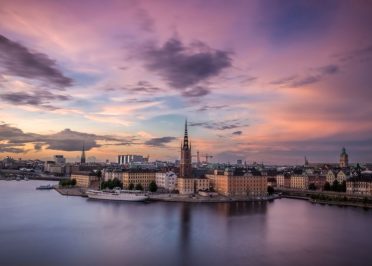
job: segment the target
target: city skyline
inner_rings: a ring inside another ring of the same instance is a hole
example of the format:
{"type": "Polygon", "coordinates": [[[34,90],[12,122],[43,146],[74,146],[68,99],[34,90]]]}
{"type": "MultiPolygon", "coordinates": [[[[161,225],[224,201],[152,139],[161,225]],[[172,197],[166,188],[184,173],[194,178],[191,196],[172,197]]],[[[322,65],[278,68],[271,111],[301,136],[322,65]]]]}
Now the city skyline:
{"type": "Polygon", "coordinates": [[[344,1],[186,1],[109,1],[104,4],[99,1],[79,2],[67,1],[2,1],[0,7],[0,158],[7,156],[27,158],[50,158],[55,154],[63,154],[68,158],[80,158],[83,144],[88,158],[93,157],[100,161],[116,161],[117,154],[141,154],[154,159],[177,160],[186,117],[194,154],[197,150],[213,155],[215,162],[233,162],[238,159],[275,164],[303,164],[305,155],[312,162],[337,163],[342,147],[347,149],[352,163],[372,161],[371,81],[372,33],[370,27],[372,6],[369,1],[360,1],[356,4],[344,1]]]}

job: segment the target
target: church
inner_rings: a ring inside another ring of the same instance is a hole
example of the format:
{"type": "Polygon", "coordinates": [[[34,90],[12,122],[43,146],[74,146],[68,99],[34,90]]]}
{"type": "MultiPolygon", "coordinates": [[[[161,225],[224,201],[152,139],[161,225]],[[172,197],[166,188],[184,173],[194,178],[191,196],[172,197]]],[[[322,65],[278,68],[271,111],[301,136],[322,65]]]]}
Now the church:
{"type": "Polygon", "coordinates": [[[192,161],[192,154],[191,143],[188,138],[187,119],[185,122],[185,128],[183,141],[181,144],[181,153],[180,168],[180,172],[179,177],[177,181],[178,182],[177,186],[180,194],[192,194],[196,193],[200,190],[207,190],[210,186],[209,179],[205,178],[197,178],[193,176],[192,161]]]}

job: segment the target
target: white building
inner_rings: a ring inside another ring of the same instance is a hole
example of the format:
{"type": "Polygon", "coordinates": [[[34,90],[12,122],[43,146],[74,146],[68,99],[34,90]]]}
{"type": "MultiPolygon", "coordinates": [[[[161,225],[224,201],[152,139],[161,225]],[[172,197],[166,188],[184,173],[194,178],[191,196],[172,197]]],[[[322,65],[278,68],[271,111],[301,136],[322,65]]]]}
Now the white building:
{"type": "Polygon", "coordinates": [[[146,158],[141,155],[134,155],[128,154],[130,155],[118,155],[118,164],[124,164],[141,163],[148,162],[148,158],[146,158]]]}
{"type": "Polygon", "coordinates": [[[53,156],[53,160],[54,160],[56,164],[65,164],[66,162],[66,160],[63,155],[55,155],[53,156]]]}
{"type": "Polygon", "coordinates": [[[177,187],[177,176],[174,172],[170,171],[168,172],[162,172],[156,173],[156,175],[155,180],[158,187],[163,188],[167,190],[172,191],[176,189],[177,187]]]}

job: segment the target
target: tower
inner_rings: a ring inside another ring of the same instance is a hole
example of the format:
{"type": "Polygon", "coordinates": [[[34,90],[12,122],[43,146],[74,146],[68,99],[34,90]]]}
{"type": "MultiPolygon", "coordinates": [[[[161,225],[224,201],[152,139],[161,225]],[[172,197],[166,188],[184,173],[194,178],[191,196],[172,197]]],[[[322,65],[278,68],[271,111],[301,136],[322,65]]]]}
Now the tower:
{"type": "Polygon", "coordinates": [[[85,150],[85,145],[83,144],[82,152],[81,157],[81,162],[82,164],[86,163],[85,150]]]}
{"type": "Polygon", "coordinates": [[[185,129],[183,142],[181,145],[181,152],[180,171],[180,177],[183,178],[190,178],[192,177],[192,173],[191,148],[191,144],[189,144],[188,136],[187,123],[187,119],[185,122],[185,129]]]}
{"type": "Polygon", "coordinates": [[[347,155],[346,150],[343,146],[340,156],[339,166],[342,168],[344,168],[348,167],[348,153],[347,155]]]}

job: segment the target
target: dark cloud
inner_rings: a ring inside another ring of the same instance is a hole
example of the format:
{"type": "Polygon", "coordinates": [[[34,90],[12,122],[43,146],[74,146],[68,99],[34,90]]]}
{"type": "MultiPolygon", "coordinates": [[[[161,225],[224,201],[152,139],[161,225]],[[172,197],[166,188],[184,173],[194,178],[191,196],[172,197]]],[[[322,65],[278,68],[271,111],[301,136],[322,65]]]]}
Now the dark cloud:
{"type": "Polygon", "coordinates": [[[339,68],[337,65],[332,64],[330,65],[325,66],[318,68],[318,69],[320,73],[320,74],[325,75],[330,75],[338,73],[340,69],[339,68]]]}
{"type": "Polygon", "coordinates": [[[149,82],[145,81],[139,81],[136,86],[131,87],[126,89],[133,92],[143,93],[150,94],[152,94],[156,93],[163,90],[159,88],[150,84],[149,82]]]}
{"type": "Polygon", "coordinates": [[[21,146],[27,143],[33,143],[35,150],[39,150],[44,146],[48,149],[66,151],[80,151],[84,143],[86,151],[96,147],[100,147],[106,145],[117,145],[117,146],[134,144],[136,137],[131,137],[123,138],[115,136],[105,135],[99,135],[80,132],[67,129],[54,134],[43,134],[25,133],[21,130],[8,124],[0,124],[0,140],[5,141],[8,146],[6,148],[17,146],[21,146]]]}
{"type": "Polygon", "coordinates": [[[341,53],[339,53],[332,56],[338,59],[342,62],[352,61],[359,60],[366,60],[364,59],[372,56],[372,45],[370,45],[365,47],[348,51],[341,53]]]}
{"type": "Polygon", "coordinates": [[[24,148],[19,148],[19,146],[25,146],[23,145],[17,145],[6,143],[0,143],[0,153],[25,153],[29,150],[22,149],[24,148]]]}
{"type": "Polygon", "coordinates": [[[182,96],[187,97],[201,97],[206,95],[210,93],[210,90],[206,88],[199,86],[197,86],[190,89],[187,89],[182,92],[182,96]]]}
{"type": "Polygon", "coordinates": [[[178,89],[183,89],[197,84],[202,81],[206,80],[211,77],[217,76],[222,70],[231,66],[232,59],[230,57],[230,53],[225,51],[212,49],[202,42],[196,42],[187,47],[176,38],[171,38],[161,47],[157,47],[152,44],[148,44],[143,51],[142,57],[146,62],[145,67],[149,70],[159,73],[168,83],[172,87],[178,89]]]}
{"type": "Polygon", "coordinates": [[[235,135],[242,135],[243,132],[241,131],[236,131],[231,134],[235,135]]]}
{"type": "Polygon", "coordinates": [[[39,80],[48,83],[48,85],[53,85],[58,88],[68,87],[72,85],[73,80],[63,75],[63,74],[57,67],[56,62],[43,53],[31,52],[28,48],[19,43],[12,41],[0,34],[0,68],[5,74],[18,76],[20,77],[39,80]]]}
{"type": "Polygon", "coordinates": [[[12,92],[8,93],[0,94],[0,99],[9,103],[16,105],[28,105],[37,106],[45,109],[52,110],[58,109],[57,107],[50,105],[50,101],[66,101],[71,99],[71,96],[53,94],[53,93],[46,91],[36,91],[31,93],[21,92],[12,92]]]}
{"type": "Polygon", "coordinates": [[[34,143],[34,149],[37,151],[43,150],[42,149],[43,144],[41,143],[36,143],[35,145],[34,143]]]}
{"type": "Polygon", "coordinates": [[[286,77],[276,80],[270,82],[270,84],[277,85],[286,85],[296,79],[297,79],[298,76],[297,75],[293,75],[293,76],[286,77]]]}
{"type": "Polygon", "coordinates": [[[325,78],[330,75],[333,75],[339,73],[340,69],[339,65],[331,64],[329,65],[323,66],[315,68],[310,70],[311,73],[305,76],[299,76],[295,75],[270,82],[270,83],[274,85],[278,85],[284,87],[299,87],[319,82],[325,78]]]}
{"type": "Polygon", "coordinates": [[[204,111],[213,110],[217,110],[222,109],[228,107],[227,105],[222,105],[210,106],[207,105],[203,106],[196,110],[197,111],[204,111]]]}
{"type": "Polygon", "coordinates": [[[192,127],[202,127],[207,129],[220,130],[225,130],[234,129],[247,126],[249,125],[246,123],[242,123],[241,121],[235,120],[227,120],[229,121],[215,122],[208,121],[204,122],[189,122],[188,125],[192,127]]]}
{"type": "Polygon", "coordinates": [[[167,136],[168,137],[154,138],[153,138],[145,142],[145,145],[157,147],[163,147],[167,144],[171,142],[177,138],[173,137],[167,136]]]}

